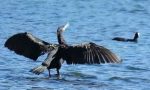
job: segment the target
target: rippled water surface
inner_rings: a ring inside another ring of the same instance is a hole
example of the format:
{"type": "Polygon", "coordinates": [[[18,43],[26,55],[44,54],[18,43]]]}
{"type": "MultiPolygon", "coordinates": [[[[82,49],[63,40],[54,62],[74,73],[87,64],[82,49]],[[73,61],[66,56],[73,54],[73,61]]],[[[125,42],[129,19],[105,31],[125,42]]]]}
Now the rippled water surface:
{"type": "Polygon", "coordinates": [[[1,0],[0,7],[0,60],[0,90],[150,90],[150,41],[149,37],[150,33],[150,9],[149,0],[1,0]],[[49,72],[46,71],[42,74],[38,76],[31,73],[29,70],[39,64],[45,59],[46,55],[39,58],[37,62],[32,61],[22,56],[18,55],[4,47],[4,43],[10,36],[19,32],[29,32],[43,40],[53,43],[57,43],[56,32],[57,27],[69,21],[70,26],[64,34],[66,40],[68,44],[72,44],[91,41],[100,45],[102,45],[110,49],[122,58],[123,62],[120,64],[91,65],[70,65],[64,64],[61,69],[62,79],[57,79],[54,74],[56,73],[55,70],[52,70],[52,78],[50,79],[47,78],[49,72]],[[110,40],[116,36],[120,36],[130,38],[132,38],[135,32],[140,32],[140,37],[138,43],[122,42],[118,42],[110,40]]]}

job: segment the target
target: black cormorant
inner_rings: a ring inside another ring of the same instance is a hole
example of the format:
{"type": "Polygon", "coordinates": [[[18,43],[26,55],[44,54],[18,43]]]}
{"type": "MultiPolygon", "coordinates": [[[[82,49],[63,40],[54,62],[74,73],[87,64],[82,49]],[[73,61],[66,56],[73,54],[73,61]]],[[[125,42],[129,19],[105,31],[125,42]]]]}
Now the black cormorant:
{"type": "Polygon", "coordinates": [[[58,27],[57,32],[57,36],[59,44],[59,46],[55,46],[55,50],[54,48],[49,54],[47,58],[41,65],[34,68],[30,71],[36,74],[40,74],[41,73],[46,69],[48,69],[49,73],[49,77],[50,75],[50,69],[55,68],[56,68],[58,77],[60,75],[59,70],[60,69],[62,64],[64,61],[65,60],[67,64],[95,64],[112,63],[120,63],[121,61],[119,57],[111,51],[108,49],[102,46],[100,46],[96,44],[91,42],[77,45],[73,45],[71,46],[66,43],[64,39],[62,34],[66,29],[69,25],[70,24],[66,24],[66,25],[58,27]]]}
{"type": "Polygon", "coordinates": [[[26,32],[24,33],[19,33],[12,36],[5,42],[5,47],[6,47],[11,50],[20,55],[22,55],[31,59],[36,60],[41,55],[48,53],[47,57],[40,66],[37,66],[30,71],[36,74],[39,74],[43,72],[46,68],[49,72],[49,77],[50,75],[50,69],[55,68],[56,68],[58,77],[60,75],[59,70],[60,69],[62,64],[64,61],[65,60],[67,64],[96,64],[113,63],[117,63],[121,62],[120,58],[118,56],[108,49],[104,47],[91,42],[77,45],[73,45],[71,46],[66,43],[64,39],[62,34],[66,29],[68,26],[68,24],[66,24],[66,25],[58,27],[57,32],[58,44],[52,44],[39,39],[31,34],[26,32]]]}
{"type": "Polygon", "coordinates": [[[116,37],[111,40],[113,40],[126,42],[137,42],[139,37],[139,33],[137,32],[136,32],[133,39],[128,39],[120,37],[116,37]]]}

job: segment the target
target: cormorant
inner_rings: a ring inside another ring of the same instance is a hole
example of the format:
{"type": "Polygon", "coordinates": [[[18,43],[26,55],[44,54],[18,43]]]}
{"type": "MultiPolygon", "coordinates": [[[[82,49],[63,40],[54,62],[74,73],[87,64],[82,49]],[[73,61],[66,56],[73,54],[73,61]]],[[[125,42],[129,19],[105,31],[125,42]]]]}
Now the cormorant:
{"type": "Polygon", "coordinates": [[[67,64],[96,64],[113,63],[120,63],[121,61],[119,57],[111,51],[108,49],[102,46],[100,46],[92,42],[72,46],[67,44],[63,37],[62,33],[64,32],[69,25],[70,24],[66,24],[66,25],[58,27],[57,31],[57,35],[59,46],[56,46],[49,54],[47,58],[41,65],[34,68],[30,71],[36,74],[40,74],[41,73],[46,69],[48,69],[49,73],[49,77],[50,75],[50,69],[55,68],[56,68],[58,77],[60,75],[59,70],[60,69],[63,62],[65,60],[67,64]]]}
{"type": "Polygon", "coordinates": [[[128,39],[120,37],[116,37],[111,40],[113,40],[126,42],[137,42],[139,37],[139,33],[137,32],[136,32],[133,39],[128,39]]]}
{"type": "Polygon", "coordinates": [[[113,63],[117,63],[121,62],[120,58],[108,49],[104,47],[91,42],[87,43],[83,43],[78,45],[73,45],[71,46],[66,43],[64,39],[62,34],[66,29],[68,26],[68,24],[58,27],[57,32],[58,44],[54,44],[46,42],[34,36],[30,33],[27,32],[23,33],[19,33],[12,36],[6,41],[4,46],[18,54],[34,60],[35,62],[39,56],[44,54],[47,53],[48,53],[47,57],[41,65],[32,69],[31,71],[36,74],[40,74],[41,73],[46,69],[48,69],[49,73],[49,77],[50,75],[50,69],[55,68],[56,68],[58,77],[60,75],[59,70],[60,69],[62,64],[64,61],[65,60],[67,64],[94,64],[113,63]]]}

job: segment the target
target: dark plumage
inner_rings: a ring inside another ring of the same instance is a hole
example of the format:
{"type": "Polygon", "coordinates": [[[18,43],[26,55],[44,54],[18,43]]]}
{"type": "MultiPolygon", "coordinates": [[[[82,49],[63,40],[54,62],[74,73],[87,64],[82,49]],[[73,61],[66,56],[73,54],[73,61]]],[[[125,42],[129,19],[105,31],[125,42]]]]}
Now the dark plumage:
{"type": "Polygon", "coordinates": [[[37,58],[41,55],[50,51],[54,49],[53,45],[54,45],[39,39],[33,36],[32,34],[26,32],[24,33],[19,33],[12,36],[6,41],[4,46],[11,50],[20,55],[22,55],[28,58],[35,60],[37,60],[37,58]]]}
{"type": "Polygon", "coordinates": [[[71,46],[66,43],[64,39],[62,34],[68,26],[68,24],[66,24],[66,25],[58,27],[57,32],[58,44],[52,44],[39,39],[31,34],[26,32],[24,33],[19,33],[12,36],[5,42],[5,47],[6,47],[11,50],[20,55],[22,55],[28,58],[35,60],[41,55],[48,53],[47,58],[43,61],[41,65],[34,68],[30,71],[36,74],[39,74],[42,73],[46,68],[49,72],[49,77],[50,75],[50,69],[56,68],[58,77],[60,75],[59,71],[65,59],[67,64],[94,64],[113,63],[117,63],[121,62],[120,58],[108,49],[104,47],[91,42],[82,44],[74,45],[71,46]]]}
{"type": "Polygon", "coordinates": [[[128,39],[120,37],[116,37],[111,40],[113,40],[126,42],[137,42],[139,37],[139,33],[137,32],[136,32],[133,39],[128,39]]]}
{"type": "Polygon", "coordinates": [[[49,77],[50,75],[50,69],[52,68],[56,68],[58,77],[60,75],[59,73],[59,69],[60,69],[63,62],[65,59],[67,64],[94,64],[111,63],[117,63],[121,62],[120,58],[108,49],[102,46],[96,45],[96,44],[91,42],[89,43],[81,44],[73,46],[68,45],[65,41],[63,37],[62,33],[68,26],[68,24],[65,25],[60,27],[59,26],[57,30],[57,34],[59,45],[59,47],[55,47],[51,54],[49,54],[46,60],[40,66],[36,67],[31,70],[33,73],[38,74],[42,73],[45,69],[48,69],[49,71],[49,77]]]}

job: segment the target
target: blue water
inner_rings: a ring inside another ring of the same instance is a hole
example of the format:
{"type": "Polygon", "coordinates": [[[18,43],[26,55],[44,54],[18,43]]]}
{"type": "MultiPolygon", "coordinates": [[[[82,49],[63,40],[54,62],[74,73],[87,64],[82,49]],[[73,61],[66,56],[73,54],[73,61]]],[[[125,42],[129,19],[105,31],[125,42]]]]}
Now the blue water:
{"type": "Polygon", "coordinates": [[[150,90],[150,80],[150,41],[149,37],[150,33],[150,9],[149,0],[0,0],[0,65],[0,90],[150,90]],[[114,52],[124,60],[121,64],[90,65],[70,65],[64,64],[60,70],[62,77],[61,79],[57,79],[54,74],[56,73],[55,70],[52,70],[52,74],[53,74],[51,79],[47,79],[48,73],[47,71],[40,75],[35,75],[28,71],[37,65],[40,65],[42,61],[46,58],[46,55],[40,57],[37,62],[32,61],[22,56],[18,55],[4,47],[4,43],[10,36],[19,32],[29,32],[41,39],[53,43],[57,43],[56,32],[57,27],[67,22],[70,22],[70,26],[64,34],[66,40],[69,44],[73,44],[92,41],[93,42],[108,48],[114,52]],[[139,43],[121,42],[112,41],[111,39],[116,36],[132,38],[135,31],[140,33],[139,43]]]}

